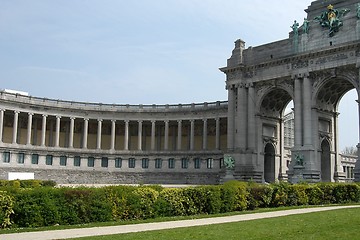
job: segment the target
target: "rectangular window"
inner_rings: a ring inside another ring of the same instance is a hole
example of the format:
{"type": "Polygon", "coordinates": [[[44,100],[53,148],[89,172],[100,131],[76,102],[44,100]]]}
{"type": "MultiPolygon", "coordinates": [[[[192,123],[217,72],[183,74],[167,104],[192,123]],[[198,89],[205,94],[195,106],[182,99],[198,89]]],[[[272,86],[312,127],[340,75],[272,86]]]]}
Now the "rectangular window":
{"type": "Polygon", "coordinates": [[[207,169],[212,169],[213,167],[213,159],[212,158],[208,158],[207,161],[207,169]]]}
{"type": "Polygon", "coordinates": [[[224,159],[222,158],[221,157],[219,163],[220,167],[219,165],[220,169],[222,169],[224,165],[224,159]]]}
{"type": "Polygon", "coordinates": [[[147,158],[143,158],[142,161],[142,168],[147,169],[149,166],[149,159],[147,158]]]}
{"type": "Polygon", "coordinates": [[[183,169],[187,169],[188,167],[188,162],[189,162],[187,158],[182,158],[181,163],[182,170],[183,169]]]}
{"type": "Polygon", "coordinates": [[[74,159],[74,166],[75,166],[79,167],[81,164],[81,157],[79,156],[75,156],[74,159]]]}
{"type": "Polygon", "coordinates": [[[60,166],[66,166],[67,164],[67,156],[60,156],[60,166]]]}
{"type": "Polygon", "coordinates": [[[46,165],[52,165],[53,163],[53,156],[51,155],[46,155],[46,163],[45,161],[46,165]]]}
{"type": "Polygon", "coordinates": [[[160,169],[162,168],[162,159],[158,158],[156,159],[155,160],[155,168],[160,169]]]}
{"type": "Polygon", "coordinates": [[[122,159],[120,158],[116,158],[115,161],[115,168],[121,168],[122,166],[122,159]]]}
{"type": "Polygon", "coordinates": [[[20,164],[24,164],[25,160],[25,154],[23,153],[18,153],[18,158],[17,163],[20,164]]]}
{"type": "Polygon", "coordinates": [[[3,155],[3,162],[6,163],[10,163],[10,152],[4,152],[3,155]]]}
{"type": "Polygon", "coordinates": [[[168,168],[171,169],[175,168],[175,159],[174,158],[170,158],[169,160],[168,158],[168,168]]]}
{"type": "Polygon", "coordinates": [[[39,156],[38,154],[32,154],[31,164],[32,162],[32,164],[36,164],[37,165],[38,164],[39,156]]]}
{"type": "Polygon", "coordinates": [[[197,158],[195,158],[194,161],[194,168],[196,169],[200,169],[201,165],[201,159],[197,158]]]}
{"type": "Polygon", "coordinates": [[[135,158],[129,158],[128,163],[128,167],[131,168],[135,168],[135,158]]]}
{"type": "Polygon", "coordinates": [[[102,157],[101,162],[101,167],[106,168],[108,167],[108,158],[106,157],[102,157]]]}
{"type": "Polygon", "coordinates": [[[90,167],[94,167],[95,161],[94,157],[88,157],[87,166],[90,167]]]}

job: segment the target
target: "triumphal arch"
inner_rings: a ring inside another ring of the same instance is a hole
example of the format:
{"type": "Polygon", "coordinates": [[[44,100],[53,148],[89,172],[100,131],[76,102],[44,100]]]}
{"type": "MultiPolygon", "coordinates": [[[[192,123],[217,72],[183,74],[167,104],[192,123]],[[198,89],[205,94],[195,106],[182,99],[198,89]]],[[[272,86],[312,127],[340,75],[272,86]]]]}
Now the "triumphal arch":
{"type": "MultiPolygon", "coordinates": [[[[226,74],[226,88],[228,92],[228,133],[227,137],[228,147],[227,155],[231,156],[235,161],[234,177],[238,179],[272,182],[278,179],[288,179],[293,182],[305,180],[310,182],[325,181],[342,181],[345,177],[340,161],[340,152],[338,140],[338,104],[344,94],[352,89],[356,89],[359,95],[360,39],[360,0],[333,0],[325,1],[319,0],[314,2],[305,10],[308,17],[300,21],[296,21],[290,26],[292,30],[287,39],[256,47],[245,48],[245,41],[237,40],[231,56],[228,60],[227,66],[220,70],[226,74]],[[284,125],[283,118],[284,110],[290,101],[293,101],[294,119],[294,146],[291,150],[291,162],[286,158],[284,144],[284,125]]],[[[355,179],[360,180],[360,165],[355,168],[355,179]]],[[[354,134],[357,134],[356,129],[354,125],[354,134]]]]}

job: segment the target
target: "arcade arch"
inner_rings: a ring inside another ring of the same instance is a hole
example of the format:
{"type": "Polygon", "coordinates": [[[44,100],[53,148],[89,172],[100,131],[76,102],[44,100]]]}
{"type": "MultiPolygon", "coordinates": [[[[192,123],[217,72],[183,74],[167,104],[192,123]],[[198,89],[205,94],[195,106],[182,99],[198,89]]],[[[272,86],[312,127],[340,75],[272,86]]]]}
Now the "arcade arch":
{"type": "Polygon", "coordinates": [[[284,117],[285,109],[292,100],[292,97],[288,91],[282,88],[272,88],[266,93],[264,95],[261,101],[259,112],[261,123],[261,128],[262,144],[261,144],[263,155],[263,177],[265,182],[274,182],[279,179],[280,180],[285,179],[287,167],[286,160],[284,156],[285,150],[284,137],[285,139],[284,130],[284,117]]]}

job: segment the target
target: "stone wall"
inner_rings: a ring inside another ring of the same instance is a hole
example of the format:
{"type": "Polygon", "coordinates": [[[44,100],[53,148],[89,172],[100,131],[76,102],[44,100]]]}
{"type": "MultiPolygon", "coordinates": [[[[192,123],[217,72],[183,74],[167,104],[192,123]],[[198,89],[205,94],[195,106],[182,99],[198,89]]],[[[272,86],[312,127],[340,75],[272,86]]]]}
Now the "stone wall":
{"type": "Polygon", "coordinates": [[[192,185],[209,184],[219,184],[219,173],[213,172],[204,173],[188,172],[116,172],[94,171],[57,170],[53,169],[16,168],[0,168],[0,179],[6,179],[8,172],[33,172],[35,175],[35,179],[44,180],[52,180],[60,184],[100,184],[104,183],[111,184],[188,184],[192,185]]]}

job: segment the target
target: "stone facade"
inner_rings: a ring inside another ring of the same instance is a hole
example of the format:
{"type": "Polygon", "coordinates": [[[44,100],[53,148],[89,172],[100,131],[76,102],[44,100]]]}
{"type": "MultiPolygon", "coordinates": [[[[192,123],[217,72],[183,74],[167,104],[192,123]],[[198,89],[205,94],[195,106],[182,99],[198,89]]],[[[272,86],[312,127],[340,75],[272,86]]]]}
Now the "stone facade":
{"type": "MultiPolygon", "coordinates": [[[[237,39],[232,55],[228,60],[227,66],[221,69],[226,75],[226,86],[228,90],[228,149],[227,154],[232,155],[236,161],[235,175],[241,180],[272,181],[276,179],[287,179],[291,181],[294,174],[294,166],[301,164],[302,168],[301,173],[304,180],[312,182],[325,181],[344,181],[345,176],[342,165],[338,140],[338,119],[337,106],[342,96],[348,91],[355,88],[359,92],[360,21],[358,13],[359,0],[340,1],[313,1],[306,11],[308,15],[308,29],[305,31],[302,25],[290,33],[288,39],[256,47],[245,48],[245,42],[237,39]],[[289,167],[285,152],[283,110],[292,99],[294,103],[294,146],[291,150],[292,158],[289,167]],[[323,15],[326,22],[329,18],[331,11],[335,11],[336,20],[333,24],[343,24],[324,27],[314,18],[323,15]]],[[[359,171],[359,166],[355,171],[355,179],[359,171]]]]}
{"type": "Polygon", "coordinates": [[[222,165],[224,154],[232,156],[235,160],[234,179],[273,182],[279,180],[289,180],[294,182],[300,179],[312,182],[325,181],[346,181],[354,177],[360,181],[360,161],[354,170],[355,161],[341,157],[338,141],[337,105],[343,95],[354,87],[359,93],[360,21],[357,15],[359,0],[335,0],[313,1],[306,11],[310,20],[308,29],[301,27],[290,33],[288,39],[255,47],[245,48],[245,41],[237,40],[226,67],[220,69],[226,74],[226,87],[229,101],[195,104],[163,105],[125,105],[82,103],[40,98],[7,92],[0,92],[0,178],[6,179],[8,172],[34,172],[37,179],[51,179],[61,183],[149,183],[172,184],[217,184],[225,178],[225,170],[222,165]],[[340,12],[336,15],[343,23],[330,34],[329,29],[321,26],[314,18],[332,9],[330,3],[340,12]],[[284,109],[292,99],[294,104],[292,148],[288,148],[284,109]],[[350,9],[343,17],[341,9],[350,9]]]}

